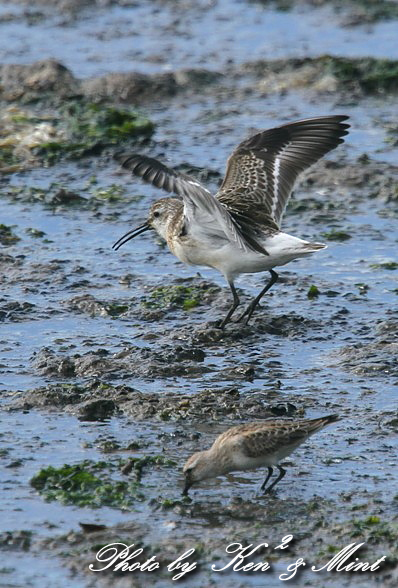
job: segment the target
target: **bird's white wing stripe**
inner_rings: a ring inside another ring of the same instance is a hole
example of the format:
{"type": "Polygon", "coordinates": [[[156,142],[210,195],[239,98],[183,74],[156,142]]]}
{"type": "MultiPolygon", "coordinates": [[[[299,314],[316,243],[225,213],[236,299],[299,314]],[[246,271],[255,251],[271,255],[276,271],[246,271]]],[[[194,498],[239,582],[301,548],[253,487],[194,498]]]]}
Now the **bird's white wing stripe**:
{"type": "Polygon", "coordinates": [[[280,199],[281,195],[279,193],[280,175],[281,171],[280,168],[283,158],[284,154],[289,151],[289,149],[293,143],[290,141],[283,146],[279,151],[275,158],[273,167],[274,189],[273,197],[273,201],[271,209],[271,215],[273,218],[277,218],[278,214],[279,197],[280,199]]]}
{"type": "Polygon", "coordinates": [[[204,191],[211,195],[211,192],[204,187],[203,185],[198,182],[197,182],[190,180],[186,180],[188,184],[199,187],[204,191]]]}
{"type": "Polygon", "coordinates": [[[274,159],[273,172],[273,182],[274,186],[273,197],[273,201],[271,211],[271,217],[275,217],[276,212],[278,203],[279,183],[280,165],[281,161],[279,155],[274,159]]]}

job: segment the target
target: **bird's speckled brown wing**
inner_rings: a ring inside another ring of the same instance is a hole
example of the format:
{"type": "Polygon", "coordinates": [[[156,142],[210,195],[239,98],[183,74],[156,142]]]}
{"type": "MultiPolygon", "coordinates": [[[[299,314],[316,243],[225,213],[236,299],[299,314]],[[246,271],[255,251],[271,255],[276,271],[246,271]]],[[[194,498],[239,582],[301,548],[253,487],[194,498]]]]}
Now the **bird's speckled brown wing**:
{"type": "Polygon", "coordinates": [[[282,216],[299,173],[310,166],[323,156],[344,141],[342,137],[347,134],[348,124],[343,123],[348,116],[339,115],[306,119],[261,132],[242,142],[234,151],[228,160],[226,175],[216,197],[228,208],[235,219],[243,229],[244,235],[246,228],[253,236],[253,229],[258,226],[263,230],[278,230],[282,216]]]}
{"type": "Polygon", "coordinates": [[[330,415],[316,419],[268,419],[262,422],[249,423],[231,428],[218,437],[214,444],[220,446],[226,443],[238,444],[240,448],[248,457],[258,457],[268,453],[272,453],[278,450],[282,446],[291,446],[298,445],[306,440],[308,437],[328,424],[336,421],[339,417],[336,415],[330,415]]]}

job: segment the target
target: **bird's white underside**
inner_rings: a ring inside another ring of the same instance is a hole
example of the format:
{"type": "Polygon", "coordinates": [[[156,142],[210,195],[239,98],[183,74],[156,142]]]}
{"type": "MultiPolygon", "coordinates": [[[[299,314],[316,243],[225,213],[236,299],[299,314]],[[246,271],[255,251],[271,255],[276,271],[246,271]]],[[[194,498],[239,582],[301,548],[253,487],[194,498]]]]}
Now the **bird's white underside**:
{"type": "Polygon", "coordinates": [[[182,261],[190,265],[200,265],[214,268],[221,272],[229,281],[241,274],[268,271],[275,267],[284,265],[297,258],[306,256],[322,248],[319,244],[315,245],[286,233],[279,232],[258,242],[268,252],[269,256],[250,250],[243,251],[233,242],[200,235],[200,239],[191,239],[183,243],[180,239],[175,239],[173,243],[173,253],[182,261]]]}

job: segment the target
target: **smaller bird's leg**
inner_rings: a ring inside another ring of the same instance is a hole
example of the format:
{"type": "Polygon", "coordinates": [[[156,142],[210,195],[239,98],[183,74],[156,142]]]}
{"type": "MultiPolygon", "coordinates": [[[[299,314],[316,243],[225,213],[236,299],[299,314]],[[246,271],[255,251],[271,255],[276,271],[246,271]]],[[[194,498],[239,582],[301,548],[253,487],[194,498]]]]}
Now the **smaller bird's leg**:
{"type": "Polygon", "coordinates": [[[233,282],[228,280],[228,283],[232,293],[233,297],[233,301],[232,305],[227,314],[224,320],[220,323],[220,328],[223,329],[230,320],[230,319],[232,315],[235,311],[240,302],[234,285],[233,282]]]}
{"type": "Polygon", "coordinates": [[[273,285],[278,279],[278,274],[272,269],[268,271],[270,271],[271,277],[267,284],[259,294],[249,305],[238,319],[238,323],[240,321],[247,315],[246,323],[247,325],[256,307],[261,299],[264,295],[273,285]]]}
{"type": "Polygon", "coordinates": [[[188,496],[189,490],[191,486],[191,485],[186,479],[185,484],[182,493],[183,496],[188,496]]]}
{"type": "Polygon", "coordinates": [[[286,472],[286,470],[280,466],[278,464],[279,475],[268,487],[264,492],[264,494],[270,493],[271,491],[280,480],[285,476],[286,472]]]}
{"type": "Polygon", "coordinates": [[[267,483],[271,476],[272,476],[273,472],[273,468],[269,466],[267,467],[268,473],[262,485],[261,486],[261,490],[264,491],[267,483]]]}

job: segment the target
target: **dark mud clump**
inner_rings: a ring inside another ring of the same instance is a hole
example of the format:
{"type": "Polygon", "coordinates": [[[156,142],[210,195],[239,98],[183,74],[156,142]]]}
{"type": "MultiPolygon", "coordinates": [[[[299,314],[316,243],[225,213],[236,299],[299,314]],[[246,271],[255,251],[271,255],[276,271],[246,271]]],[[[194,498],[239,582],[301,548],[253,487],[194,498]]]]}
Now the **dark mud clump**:
{"type": "Polygon", "coordinates": [[[32,316],[32,312],[34,312],[37,307],[33,304],[28,302],[12,301],[4,301],[0,299],[0,321],[20,322],[21,321],[30,320],[32,316]]]}
{"type": "Polygon", "coordinates": [[[21,239],[16,235],[15,235],[12,229],[12,227],[2,224],[0,224],[0,244],[4,246],[8,246],[13,245],[19,241],[21,239]]]}
{"type": "Polygon", "coordinates": [[[79,93],[79,83],[70,70],[60,63],[52,59],[47,59],[28,65],[9,64],[0,66],[0,98],[9,102],[20,100],[27,102],[42,98],[48,94],[53,100],[54,96],[61,98],[65,98],[75,96],[79,93]]]}
{"type": "Polygon", "coordinates": [[[53,59],[47,59],[28,65],[22,65],[14,64],[0,65],[0,99],[9,102],[19,101],[24,104],[47,100],[52,103],[60,102],[60,99],[85,99],[96,103],[105,101],[115,103],[142,104],[152,100],[155,94],[158,100],[169,99],[181,92],[192,92],[214,84],[222,79],[222,75],[205,69],[184,69],[176,72],[147,74],[137,72],[108,74],[104,76],[83,80],[78,80],[67,67],[53,59]]]}
{"type": "Polygon", "coordinates": [[[76,415],[82,420],[100,420],[110,417],[116,410],[136,420],[187,421],[195,420],[199,422],[218,421],[225,419],[232,421],[243,417],[264,418],[271,416],[290,416],[296,413],[296,407],[288,402],[278,402],[274,400],[279,391],[276,383],[275,392],[253,394],[240,393],[238,389],[230,387],[204,390],[196,394],[186,394],[166,392],[160,393],[143,393],[125,385],[113,386],[97,380],[83,385],[59,383],[41,387],[19,394],[15,394],[8,406],[10,410],[21,409],[26,410],[34,408],[63,409],[76,415]]]}
{"type": "MultiPolygon", "coordinates": [[[[303,184],[309,188],[316,186],[327,185],[334,183],[341,189],[343,194],[350,197],[350,207],[356,202],[363,201],[365,186],[368,198],[376,198],[385,203],[395,203],[398,199],[398,170],[396,166],[375,161],[364,155],[352,163],[322,160],[308,172],[304,175],[303,184]]],[[[301,213],[306,205],[311,206],[311,200],[298,202],[294,199],[289,202],[289,210],[301,213]]],[[[342,201],[339,206],[345,206],[342,201]]]]}
{"type": "Polygon", "coordinates": [[[344,347],[337,351],[332,353],[333,361],[333,365],[337,365],[358,375],[374,376],[398,377],[398,343],[397,339],[398,325],[398,321],[394,319],[390,319],[379,324],[376,330],[374,338],[371,342],[359,343],[344,347]]]}
{"type": "Polygon", "coordinates": [[[175,77],[172,73],[157,74],[151,75],[134,72],[130,73],[119,73],[109,74],[103,77],[86,80],[82,82],[82,90],[87,97],[95,101],[102,100],[117,99],[120,103],[137,104],[141,104],[146,102],[156,96],[158,100],[167,98],[169,99],[176,95],[178,87],[175,77]]]}
{"type": "Polygon", "coordinates": [[[193,375],[206,372],[207,368],[202,364],[206,354],[202,349],[188,346],[169,346],[163,345],[162,350],[145,347],[131,346],[119,352],[111,354],[105,348],[83,354],[76,354],[72,356],[66,356],[56,355],[51,349],[45,348],[33,356],[33,366],[41,375],[64,377],[96,377],[103,376],[111,378],[126,379],[133,377],[143,377],[193,375]]]}
{"type": "Polygon", "coordinates": [[[134,104],[144,104],[152,100],[155,94],[157,101],[169,100],[181,92],[189,94],[213,85],[222,80],[221,74],[203,69],[188,69],[169,73],[151,74],[144,74],[135,72],[108,74],[102,77],[82,81],[82,90],[85,96],[95,101],[102,100],[117,100],[121,103],[134,104]]]}
{"type": "Polygon", "coordinates": [[[32,537],[32,532],[30,531],[20,530],[22,531],[4,531],[0,533],[0,547],[4,550],[19,550],[26,551],[30,549],[32,537]]]}
{"type": "Polygon", "coordinates": [[[119,301],[111,302],[104,302],[97,299],[91,295],[84,294],[79,296],[74,297],[67,302],[67,305],[71,310],[83,313],[93,317],[96,316],[119,316],[127,312],[131,303],[131,299],[129,300],[129,304],[124,304],[119,301]]]}

